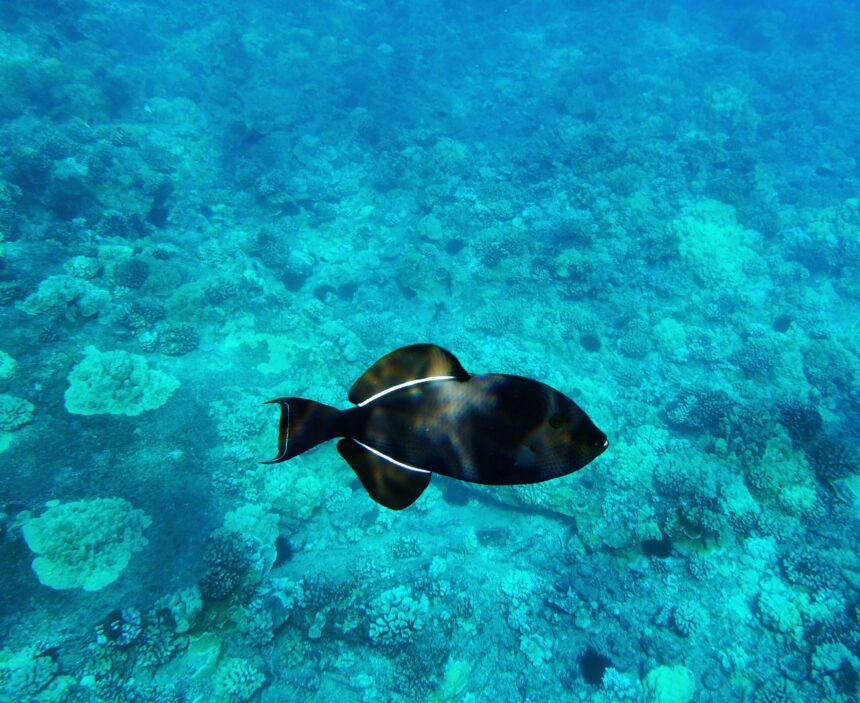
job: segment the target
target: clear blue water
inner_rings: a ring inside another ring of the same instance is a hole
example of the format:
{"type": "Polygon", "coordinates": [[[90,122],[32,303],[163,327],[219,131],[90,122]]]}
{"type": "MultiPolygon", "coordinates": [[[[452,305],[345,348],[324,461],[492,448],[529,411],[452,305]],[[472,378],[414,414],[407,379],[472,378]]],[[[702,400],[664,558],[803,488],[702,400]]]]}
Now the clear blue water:
{"type": "Polygon", "coordinates": [[[0,610],[0,701],[443,702],[447,701],[846,702],[856,700],[860,673],[860,562],[856,550],[860,512],[860,314],[860,130],[860,10],[855,2],[263,2],[0,0],[0,610]],[[262,466],[276,451],[277,409],[262,401],[291,394],[346,408],[349,385],[375,360],[401,345],[429,341],[451,350],[469,371],[519,374],[544,381],[573,397],[610,436],[610,449],[581,472],[529,487],[479,487],[437,476],[415,506],[393,513],[373,503],[330,442],[286,464],[262,466]]]}

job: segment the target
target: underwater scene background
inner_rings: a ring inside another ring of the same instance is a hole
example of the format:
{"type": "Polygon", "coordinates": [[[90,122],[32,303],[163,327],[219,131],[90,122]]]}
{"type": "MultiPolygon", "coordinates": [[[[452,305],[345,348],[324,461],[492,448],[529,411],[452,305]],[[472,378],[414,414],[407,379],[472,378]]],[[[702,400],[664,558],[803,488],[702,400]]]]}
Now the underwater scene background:
{"type": "Polygon", "coordinates": [[[860,127],[860,9],[855,2],[728,2],[227,1],[0,0],[0,700],[96,702],[459,701],[723,702],[856,701],[859,675],[860,361],[860,127]],[[277,395],[304,396],[345,408],[350,384],[375,360],[401,345],[427,341],[452,350],[468,371],[521,374],[548,383],[575,399],[609,436],[610,449],[582,471],[544,484],[484,488],[436,476],[418,503],[399,513],[373,503],[330,443],[283,465],[260,465],[277,450],[277,395]]]}

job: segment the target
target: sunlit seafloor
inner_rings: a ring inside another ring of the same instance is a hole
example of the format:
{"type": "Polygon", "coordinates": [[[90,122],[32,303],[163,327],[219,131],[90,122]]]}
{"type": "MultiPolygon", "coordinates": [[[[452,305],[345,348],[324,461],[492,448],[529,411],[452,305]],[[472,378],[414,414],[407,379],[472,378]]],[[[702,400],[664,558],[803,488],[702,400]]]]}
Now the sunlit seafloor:
{"type": "Polygon", "coordinates": [[[0,702],[528,702],[759,703],[856,701],[860,674],[860,465],[860,170],[860,80],[860,10],[854,2],[352,2],[0,0],[0,702]],[[519,374],[548,383],[576,400],[609,436],[610,449],[582,471],[544,484],[484,488],[435,476],[419,502],[399,513],[373,503],[331,444],[274,467],[278,410],[262,402],[290,394],[346,408],[349,385],[375,360],[400,345],[429,341],[451,350],[469,371],[519,374]]]}

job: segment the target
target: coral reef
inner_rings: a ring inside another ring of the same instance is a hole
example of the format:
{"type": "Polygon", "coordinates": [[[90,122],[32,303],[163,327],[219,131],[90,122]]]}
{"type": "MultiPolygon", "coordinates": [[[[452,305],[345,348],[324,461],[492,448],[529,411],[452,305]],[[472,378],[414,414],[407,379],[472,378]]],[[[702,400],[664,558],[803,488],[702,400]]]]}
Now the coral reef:
{"type": "Polygon", "coordinates": [[[149,410],[154,410],[164,405],[180,384],[179,380],[167,373],[150,368],[145,357],[122,351],[103,352],[89,345],[85,350],[83,359],[76,364],[68,376],[69,386],[64,395],[66,407],[70,413],[89,415],[103,413],[134,416],[149,410]]]}
{"type": "Polygon", "coordinates": [[[735,3],[379,2],[294,3],[52,0],[0,3],[0,560],[0,700],[40,703],[183,703],[529,701],[752,703],[779,701],[849,703],[860,694],[860,563],[855,550],[860,507],[860,326],[860,173],[857,169],[860,8],[849,0],[735,3]],[[609,449],[588,468],[554,481],[513,487],[478,486],[436,475],[419,502],[396,515],[377,507],[330,443],[285,464],[270,465],[279,426],[271,398],[303,395],[345,409],[355,378],[387,351],[422,340],[454,350],[467,368],[529,376],[565,391],[609,433],[609,449]]]}
{"type": "Polygon", "coordinates": [[[0,650],[0,695],[3,699],[11,701],[33,701],[41,703],[48,703],[53,700],[60,700],[67,687],[63,682],[57,680],[58,667],[50,652],[36,646],[29,646],[21,650],[13,651],[7,648],[0,650]]]}
{"type": "Polygon", "coordinates": [[[265,675],[246,660],[239,658],[228,658],[221,663],[213,678],[215,695],[225,703],[242,703],[250,699],[254,694],[266,681],[265,675]]]}
{"type": "Polygon", "coordinates": [[[423,593],[416,598],[411,589],[404,585],[383,591],[369,606],[367,612],[369,623],[369,637],[375,643],[391,646],[403,644],[412,641],[417,632],[423,628],[428,610],[428,599],[423,593]]]}
{"type": "Polygon", "coordinates": [[[242,584],[246,573],[250,570],[252,545],[238,533],[221,529],[210,536],[204,557],[207,568],[199,584],[201,594],[205,599],[222,600],[232,595],[242,584]]]}
{"type": "Polygon", "coordinates": [[[18,397],[7,394],[0,394],[0,430],[7,432],[13,431],[32,421],[34,410],[33,404],[26,400],[18,397]]]}
{"type": "Polygon", "coordinates": [[[644,698],[649,703],[688,703],[693,699],[695,684],[692,674],[687,668],[681,665],[669,666],[661,665],[647,673],[643,680],[644,698]]]}
{"type": "Polygon", "coordinates": [[[82,588],[89,591],[101,589],[116,580],[129,563],[133,554],[149,543],[142,533],[151,523],[151,518],[121,498],[101,498],[84,501],[75,501],[53,505],[40,516],[26,520],[22,531],[28,547],[37,555],[31,566],[43,584],[56,589],[82,588]]]}
{"type": "Polygon", "coordinates": [[[7,381],[14,375],[17,364],[16,360],[10,355],[0,349],[0,381],[7,381]]]}

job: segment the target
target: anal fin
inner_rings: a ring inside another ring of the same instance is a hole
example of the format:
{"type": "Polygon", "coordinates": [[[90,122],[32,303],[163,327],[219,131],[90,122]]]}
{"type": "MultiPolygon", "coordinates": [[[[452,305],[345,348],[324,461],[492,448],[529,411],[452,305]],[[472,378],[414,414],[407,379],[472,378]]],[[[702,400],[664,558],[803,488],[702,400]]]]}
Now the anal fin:
{"type": "Polygon", "coordinates": [[[430,472],[402,467],[377,454],[352,439],[343,439],[336,444],[338,451],[351,467],[371,497],[378,503],[391,510],[402,510],[417,500],[429,484],[432,476],[430,472]]]}

